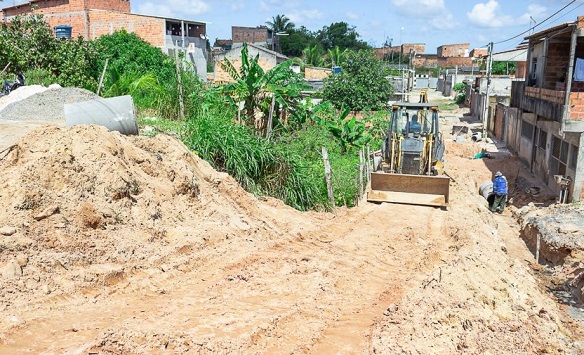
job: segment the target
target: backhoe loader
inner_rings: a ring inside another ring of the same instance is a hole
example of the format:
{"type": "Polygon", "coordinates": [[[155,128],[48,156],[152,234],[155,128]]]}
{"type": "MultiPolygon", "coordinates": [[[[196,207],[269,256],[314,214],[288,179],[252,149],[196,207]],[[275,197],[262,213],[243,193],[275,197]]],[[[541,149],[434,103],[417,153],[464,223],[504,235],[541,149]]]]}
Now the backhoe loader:
{"type": "Polygon", "coordinates": [[[443,157],[445,148],[439,128],[438,105],[431,103],[409,103],[399,102],[392,106],[391,116],[386,136],[382,145],[381,155],[374,158],[374,166],[367,192],[367,201],[374,202],[387,202],[441,207],[447,209],[449,202],[449,188],[450,178],[443,175],[444,169],[444,162],[443,157]]]}

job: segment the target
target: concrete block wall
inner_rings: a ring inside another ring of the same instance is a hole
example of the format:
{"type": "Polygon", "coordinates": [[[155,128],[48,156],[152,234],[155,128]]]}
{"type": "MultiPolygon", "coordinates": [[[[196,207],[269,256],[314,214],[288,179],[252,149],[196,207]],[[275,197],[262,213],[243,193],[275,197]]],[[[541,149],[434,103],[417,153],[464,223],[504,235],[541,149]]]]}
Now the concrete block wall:
{"type": "Polygon", "coordinates": [[[569,119],[584,119],[584,92],[571,92],[570,94],[569,115],[569,119]]]}
{"type": "MultiPolygon", "coordinates": [[[[570,43],[557,43],[553,42],[548,45],[548,49],[545,66],[544,73],[543,88],[557,90],[557,84],[560,83],[565,82],[566,78],[568,65],[567,64],[567,58],[569,58],[570,48],[570,43]]],[[[570,34],[568,33],[568,39],[570,34]]]]}
{"type": "Polygon", "coordinates": [[[403,44],[402,47],[402,53],[407,54],[411,51],[410,50],[414,53],[420,54],[424,54],[425,52],[425,44],[417,43],[415,44],[403,44]]]}
{"type": "Polygon", "coordinates": [[[306,67],[305,68],[305,76],[304,74],[305,79],[323,79],[327,77],[332,73],[332,69],[328,68],[306,67]]]}
{"type": "Polygon", "coordinates": [[[47,14],[43,15],[43,19],[46,21],[53,30],[55,26],[63,25],[67,25],[72,27],[72,38],[76,38],[81,35],[83,38],[87,38],[89,25],[86,11],[77,11],[75,12],[71,12],[55,13],[47,14]]]}
{"type": "MultiPolygon", "coordinates": [[[[229,83],[234,81],[227,72],[222,69],[220,63],[224,59],[218,59],[215,63],[214,67],[215,71],[215,75],[214,80],[215,82],[224,83],[229,83]]],[[[258,63],[263,70],[267,71],[274,67],[274,61],[272,61],[260,58],[258,61],[258,63]]],[[[242,66],[241,58],[236,59],[229,59],[238,72],[242,66]]]]}
{"type": "Polygon", "coordinates": [[[152,45],[163,48],[165,44],[165,28],[166,24],[164,19],[145,16],[118,12],[98,10],[89,10],[89,22],[90,24],[89,39],[95,39],[103,35],[109,34],[124,29],[129,32],[133,32],[152,45]]]}
{"type": "Polygon", "coordinates": [[[244,27],[232,26],[232,37],[233,43],[249,43],[268,42],[268,29],[258,28],[244,27]]]}
{"type": "Polygon", "coordinates": [[[122,12],[130,13],[131,11],[130,0],[84,0],[85,4],[84,9],[93,9],[108,10],[122,12]]]}
{"type": "Polygon", "coordinates": [[[494,131],[495,137],[499,139],[499,140],[503,140],[503,134],[505,126],[505,111],[507,106],[504,105],[500,103],[499,102],[496,106],[494,118],[494,131]]]}
{"type": "Polygon", "coordinates": [[[91,9],[99,9],[126,12],[130,12],[130,0],[44,0],[42,1],[32,1],[20,5],[7,8],[3,10],[6,17],[27,14],[33,12],[33,7],[35,12],[35,13],[48,14],[66,13],[91,9]]]}
{"type": "Polygon", "coordinates": [[[471,50],[469,54],[470,57],[479,58],[477,57],[486,56],[488,53],[488,49],[486,48],[476,48],[472,50],[471,50]]]}

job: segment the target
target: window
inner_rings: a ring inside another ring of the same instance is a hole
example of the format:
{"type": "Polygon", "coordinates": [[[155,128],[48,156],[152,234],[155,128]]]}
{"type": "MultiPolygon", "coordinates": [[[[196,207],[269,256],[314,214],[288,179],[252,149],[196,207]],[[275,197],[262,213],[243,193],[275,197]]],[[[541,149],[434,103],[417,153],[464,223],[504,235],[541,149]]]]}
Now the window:
{"type": "Polygon", "coordinates": [[[578,147],[574,146],[575,145],[570,145],[570,150],[571,150],[570,154],[569,167],[574,170],[576,169],[578,157],[579,150],[578,147]]]}
{"type": "Polygon", "coordinates": [[[547,133],[543,130],[539,128],[538,129],[538,143],[537,145],[539,149],[546,150],[547,137],[547,133]]]}
{"type": "Polygon", "coordinates": [[[521,134],[521,136],[531,141],[533,138],[534,126],[528,122],[524,121],[522,121],[521,134]]]}
{"type": "Polygon", "coordinates": [[[532,64],[531,71],[529,75],[528,84],[528,86],[536,86],[537,84],[537,64],[538,60],[537,58],[533,58],[532,60],[532,64]]]}
{"type": "Polygon", "coordinates": [[[553,137],[552,152],[550,164],[550,171],[551,175],[566,175],[566,169],[568,150],[569,144],[554,136],[553,137]]]}

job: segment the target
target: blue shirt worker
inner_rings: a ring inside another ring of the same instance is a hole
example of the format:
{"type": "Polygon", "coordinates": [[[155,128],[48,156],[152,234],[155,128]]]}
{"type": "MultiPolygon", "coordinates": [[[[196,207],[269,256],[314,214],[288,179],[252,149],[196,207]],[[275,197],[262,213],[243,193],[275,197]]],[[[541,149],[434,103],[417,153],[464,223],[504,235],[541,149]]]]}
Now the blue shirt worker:
{"type": "Polygon", "coordinates": [[[507,180],[500,171],[497,171],[494,178],[493,183],[493,190],[495,197],[493,204],[491,207],[491,211],[494,212],[502,213],[505,207],[507,198],[508,190],[507,180]]]}
{"type": "Polygon", "coordinates": [[[407,125],[406,129],[408,133],[420,133],[421,131],[421,125],[418,121],[418,116],[414,114],[412,117],[411,121],[408,122],[407,125]]]}

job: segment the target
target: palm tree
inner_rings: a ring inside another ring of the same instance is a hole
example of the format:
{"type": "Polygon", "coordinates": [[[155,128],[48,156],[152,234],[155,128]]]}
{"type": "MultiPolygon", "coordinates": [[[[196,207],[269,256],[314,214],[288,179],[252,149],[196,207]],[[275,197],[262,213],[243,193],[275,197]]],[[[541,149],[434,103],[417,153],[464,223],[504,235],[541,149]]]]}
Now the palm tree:
{"type": "Polygon", "coordinates": [[[316,44],[308,47],[303,50],[303,59],[305,64],[311,66],[319,66],[322,64],[322,60],[320,48],[316,44]]]}
{"type": "Polygon", "coordinates": [[[332,49],[328,49],[328,60],[332,66],[340,66],[340,67],[344,65],[346,60],[346,56],[348,51],[348,49],[340,50],[339,46],[336,46],[332,49]]]}
{"type": "Polygon", "coordinates": [[[295,27],[295,24],[291,22],[289,18],[284,15],[277,15],[274,17],[272,17],[272,21],[266,21],[266,25],[275,33],[273,34],[280,32],[285,32],[291,30],[295,27]]]}

